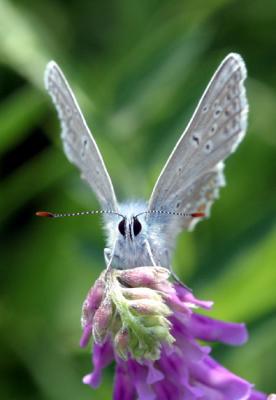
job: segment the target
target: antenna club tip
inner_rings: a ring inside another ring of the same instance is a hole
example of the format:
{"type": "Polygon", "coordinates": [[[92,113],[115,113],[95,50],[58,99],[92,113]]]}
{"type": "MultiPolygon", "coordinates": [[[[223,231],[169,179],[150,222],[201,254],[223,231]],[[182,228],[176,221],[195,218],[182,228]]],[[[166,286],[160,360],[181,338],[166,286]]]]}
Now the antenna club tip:
{"type": "Polygon", "coordinates": [[[202,212],[194,212],[196,213],[192,213],[191,216],[194,218],[202,218],[206,216],[206,214],[202,212]]]}
{"type": "Polygon", "coordinates": [[[38,211],[34,214],[39,217],[54,218],[54,214],[50,212],[44,211],[38,211]]]}

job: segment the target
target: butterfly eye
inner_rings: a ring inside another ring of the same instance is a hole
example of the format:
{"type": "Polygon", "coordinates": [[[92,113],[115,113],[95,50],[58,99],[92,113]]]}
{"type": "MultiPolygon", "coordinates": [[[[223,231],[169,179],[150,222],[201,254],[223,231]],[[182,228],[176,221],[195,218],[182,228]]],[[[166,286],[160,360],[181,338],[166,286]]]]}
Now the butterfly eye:
{"type": "Polygon", "coordinates": [[[142,228],[142,226],[138,219],[135,217],[133,220],[133,231],[135,236],[137,236],[140,232],[142,228]]]}
{"type": "Polygon", "coordinates": [[[125,219],[124,219],[122,220],[121,220],[118,226],[118,229],[121,234],[125,237],[126,232],[125,231],[125,219]]]}

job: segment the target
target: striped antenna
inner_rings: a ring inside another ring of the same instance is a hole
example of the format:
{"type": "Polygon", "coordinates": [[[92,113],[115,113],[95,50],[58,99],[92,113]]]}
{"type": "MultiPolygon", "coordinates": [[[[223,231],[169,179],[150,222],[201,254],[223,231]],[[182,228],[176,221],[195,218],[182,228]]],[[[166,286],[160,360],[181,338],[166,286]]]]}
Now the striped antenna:
{"type": "Polygon", "coordinates": [[[123,219],[126,217],[121,214],[110,210],[93,210],[89,211],[85,211],[68,213],[54,213],[46,211],[39,211],[34,214],[39,217],[54,218],[73,217],[79,216],[83,216],[99,214],[112,214],[117,215],[123,218],[123,219]]]}
{"type": "Polygon", "coordinates": [[[137,217],[143,214],[159,214],[157,215],[163,214],[167,215],[180,216],[196,218],[202,218],[206,216],[206,214],[202,212],[186,213],[178,212],[174,211],[156,210],[147,210],[149,211],[142,212],[136,215],[136,217],[137,217]]]}

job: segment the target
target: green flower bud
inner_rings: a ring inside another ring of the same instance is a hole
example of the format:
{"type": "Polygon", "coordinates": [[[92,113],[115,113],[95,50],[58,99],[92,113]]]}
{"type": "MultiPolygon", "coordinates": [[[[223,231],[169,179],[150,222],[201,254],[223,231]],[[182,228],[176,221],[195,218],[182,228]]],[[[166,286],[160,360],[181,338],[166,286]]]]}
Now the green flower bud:
{"type": "Polygon", "coordinates": [[[171,327],[171,323],[170,322],[166,317],[159,315],[145,315],[139,317],[139,323],[140,323],[146,327],[160,326],[159,325],[166,327],[167,329],[171,327]]]}
{"type": "Polygon", "coordinates": [[[148,299],[141,299],[139,300],[132,300],[128,302],[129,308],[139,314],[147,314],[162,315],[167,316],[171,314],[171,312],[169,308],[163,303],[161,299],[159,301],[148,299]]]}
{"type": "Polygon", "coordinates": [[[175,342],[174,341],[174,338],[170,335],[168,335],[168,331],[166,327],[160,325],[158,326],[153,326],[150,328],[148,328],[148,333],[152,336],[159,340],[163,340],[165,339],[171,343],[175,342]]]}
{"type": "Polygon", "coordinates": [[[146,299],[150,299],[160,301],[161,297],[160,296],[155,290],[149,288],[141,287],[135,287],[133,288],[122,288],[122,292],[125,297],[130,300],[146,299]]]}

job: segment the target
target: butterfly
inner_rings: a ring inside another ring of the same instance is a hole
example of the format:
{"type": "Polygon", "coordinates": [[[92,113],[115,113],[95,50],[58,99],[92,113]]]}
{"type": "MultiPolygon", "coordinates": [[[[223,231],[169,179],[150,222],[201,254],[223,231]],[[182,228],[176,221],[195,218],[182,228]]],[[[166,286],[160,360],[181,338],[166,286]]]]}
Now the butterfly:
{"type": "MultiPolygon", "coordinates": [[[[237,53],[230,53],[219,66],[207,87],[187,127],[175,146],[163,168],[156,182],[148,202],[140,201],[133,201],[118,203],[111,180],[96,142],[88,127],[72,90],[58,65],[53,61],[49,62],[45,71],[45,85],[57,110],[62,129],[61,136],[65,153],[70,162],[77,166],[95,194],[101,206],[101,211],[73,213],[68,215],[79,215],[95,213],[103,213],[107,238],[107,242],[104,254],[106,264],[112,268],[123,269],[142,266],[161,266],[171,269],[171,259],[177,235],[184,230],[190,230],[203,218],[209,216],[211,205],[218,196],[220,187],[225,185],[223,172],[225,159],[234,152],[245,135],[247,123],[248,106],[244,84],[247,74],[243,59],[237,53]]],[[[67,215],[59,214],[43,213],[56,217],[67,215]]]]}

